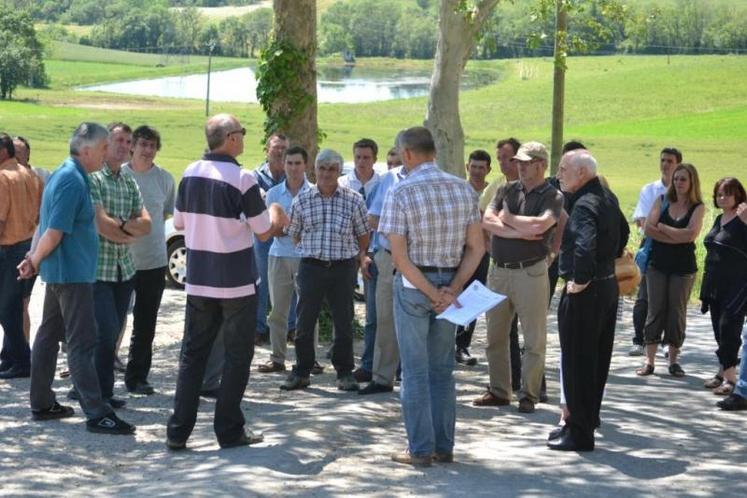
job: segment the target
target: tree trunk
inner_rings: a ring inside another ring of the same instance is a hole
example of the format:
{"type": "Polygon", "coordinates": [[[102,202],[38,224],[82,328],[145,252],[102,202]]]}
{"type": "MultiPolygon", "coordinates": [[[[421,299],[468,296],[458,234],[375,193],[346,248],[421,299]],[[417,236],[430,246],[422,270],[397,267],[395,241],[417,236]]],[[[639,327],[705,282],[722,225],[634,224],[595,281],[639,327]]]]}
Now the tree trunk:
{"type": "MultiPolygon", "coordinates": [[[[312,96],[312,101],[298,117],[285,129],[280,131],[288,136],[292,145],[301,145],[308,151],[310,160],[307,170],[313,178],[313,165],[317,150],[317,76],[315,60],[316,54],[316,0],[273,0],[274,16],[274,35],[277,40],[287,42],[306,54],[306,63],[297,68],[297,73],[306,92],[312,96]]],[[[283,106],[284,102],[275,102],[276,106],[283,106]]]]}
{"type": "Polygon", "coordinates": [[[475,44],[478,31],[499,0],[476,0],[472,11],[466,12],[459,10],[460,0],[441,0],[439,19],[439,34],[426,116],[424,124],[432,133],[436,144],[438,164],[442,169],[458,176],[464,176],[464,136],[459,113],[459,96],[461,76],[475,44]]]}
{"type": "Polygon", "coordinates": [[[551,150],[550,173],[554,176],[557,170],[562,151],[564,128],[564,96],[566,65],[567,45],[567,10],[563,0],[556,0],[556,20],[554,54],[553,104],[552,109],[552,127],[551,150]]]}

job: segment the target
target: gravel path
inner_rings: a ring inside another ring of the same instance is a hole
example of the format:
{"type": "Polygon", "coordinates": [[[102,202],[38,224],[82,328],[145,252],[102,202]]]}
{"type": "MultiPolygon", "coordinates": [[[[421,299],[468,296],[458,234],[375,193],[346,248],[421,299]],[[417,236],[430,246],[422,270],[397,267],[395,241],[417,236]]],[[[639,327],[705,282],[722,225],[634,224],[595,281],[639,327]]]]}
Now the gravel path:
{"type": "MultiPolygon", "coordinates": [[[[596,451],[586,454],[549,452],[544,445],[547,433],[557,421],[557,335],[553,309],[548,344],[548,388],[551,400],[529,416],[516,412],[516,407],[476,408],[470,404],[488,382],[483,350],[486,324],[479,321],[473,352],[481,362],[474,368],[457,367],[458,405],[456,463],[418,470],[390,462],[388,453],[406,446],[397,393],[363,396],[336,391],[330,365],[325,374],[313,378],[308,391],[286,393],[277,389],[283,375],[252,373],[243,404],[250,429],[265,432],[264,444],[220,451],[212,431],[213,401],[203,400],[188,451],[174,454],[165,450],[165,425],[173,399],[185,300],[183,292],[167,288],[160,313],[151,381],[158,393],[150,397],[131,397],[121,416],[139,427],[135,437],[111,437],[86,433],[78,405],[75,418],[43,423],[32,422],[28,406],[29,379],[0,381],[0,496],[186,496],[318,496],[377,495],[460,496],[465,495],[522,496],[744,496],[747,477],[747,422],[746,412],[724,413],[715,408],[716,397],[701,384],[717,368],[709,320],[691,309],[682,363],[688,375],[681,380],[668,376],[662,359],[655,375],[642,380],[633,374],[641,359],[627,357],[631,333],[631,302],[626,302],[618,333],[596,451]]],[[[32,301],[32,330],[39,324],[44,286],[37,284],[32,301]]],[[[62,402],[69,386],[68,380],[56,380],[55,389],[62,402]]],[[[254,367],[269,357],[268,347],[256,350],[254,367]]],[[[127,397],[120,374],[114,394],[127,397]]]]}

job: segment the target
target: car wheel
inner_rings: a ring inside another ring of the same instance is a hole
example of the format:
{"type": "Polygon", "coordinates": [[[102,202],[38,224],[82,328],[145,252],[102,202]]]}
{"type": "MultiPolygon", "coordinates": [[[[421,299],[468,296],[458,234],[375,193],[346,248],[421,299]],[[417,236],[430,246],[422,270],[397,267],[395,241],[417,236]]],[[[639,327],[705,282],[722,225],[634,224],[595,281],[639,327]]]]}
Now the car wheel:
{"type": "Polygon", "coordinates": [[[166,275],[169,283],[175,287],[180,288],[184,288],[186,281],[186,274],[187,252],[183,238],[180,237],[174,240],[168,245],[167,250],[168,263],[166,275]]]}

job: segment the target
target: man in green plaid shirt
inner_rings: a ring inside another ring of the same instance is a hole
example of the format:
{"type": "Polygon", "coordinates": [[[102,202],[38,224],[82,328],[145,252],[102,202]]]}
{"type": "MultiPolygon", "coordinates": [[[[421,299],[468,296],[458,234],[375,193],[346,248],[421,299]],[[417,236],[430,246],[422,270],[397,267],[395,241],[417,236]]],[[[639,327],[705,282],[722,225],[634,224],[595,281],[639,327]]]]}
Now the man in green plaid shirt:
{"type": "Polygon", "coordinates": [[[151,221],[134,178],[121,170],[121,165],[129,159],[133,131],[124,123],[109,124],[109,140],[106,158],[102,169],[89,175],[92,201],[94,206],[99,240],[96,280],[94,287],[94,307],[97,326],[97,342],[94,359],[102,396],[114,408],[124,407],[125,401],[113,397],[115,351],[117,339],[125,319],[133,287],[135,268],[129,245],[139,237],[150,233],[151,221]]]}

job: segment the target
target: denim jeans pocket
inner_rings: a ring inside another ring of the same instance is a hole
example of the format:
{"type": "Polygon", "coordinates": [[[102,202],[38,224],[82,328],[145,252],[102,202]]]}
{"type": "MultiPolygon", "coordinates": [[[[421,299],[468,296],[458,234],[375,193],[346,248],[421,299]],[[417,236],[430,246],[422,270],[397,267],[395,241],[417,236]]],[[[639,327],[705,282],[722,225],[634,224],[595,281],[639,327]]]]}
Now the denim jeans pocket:
{"type": "Polygon", "coordinates": [[[404,288],[400,281],[396,285],[395,295],[398,299],[402,310],[409,315],[415,317],[424,317],[431,313],[432,307],[429,299],[420,291],[416,289],[404,288]]]}

